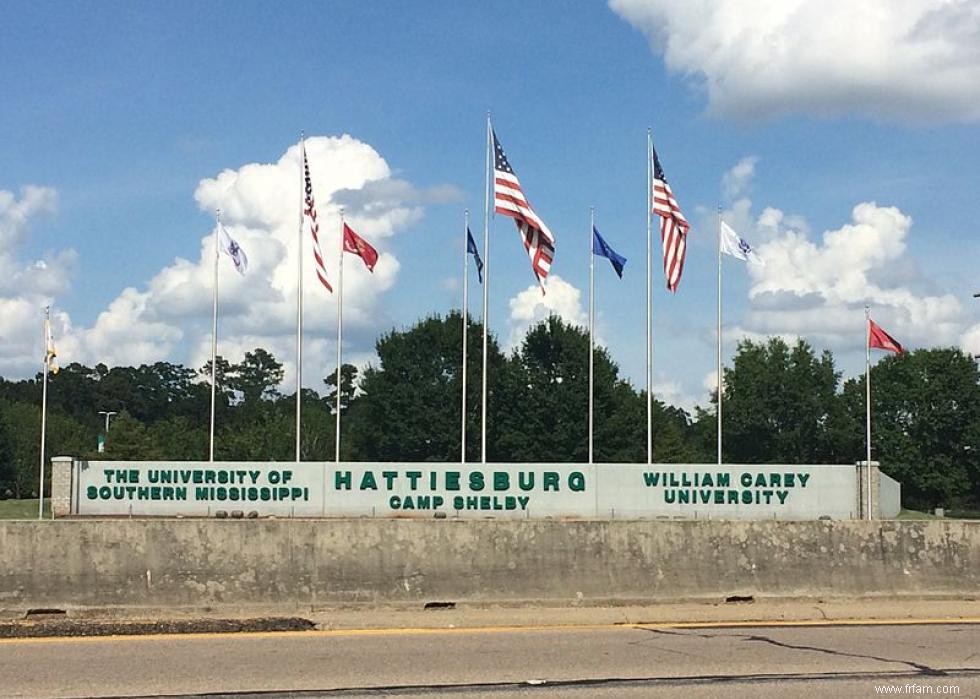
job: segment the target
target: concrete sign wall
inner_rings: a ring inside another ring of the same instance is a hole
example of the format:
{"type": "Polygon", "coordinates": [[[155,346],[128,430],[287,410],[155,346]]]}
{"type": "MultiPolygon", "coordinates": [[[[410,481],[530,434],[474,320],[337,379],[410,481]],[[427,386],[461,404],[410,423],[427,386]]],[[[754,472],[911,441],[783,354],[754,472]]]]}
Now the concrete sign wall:
{"type": "Polygon", "coordinates": [[[241,511],[281,517],[399,517],[432,518],[440,513],[450,518],[542,519],[547,518],[645,519],[666,518],[715,519],[847,519],[859,516],[858,471],[851,465],[775,465],[637,464],[497,464],[475,465],[415,463],[313,462],[294,463],[222,462],[139,462],[75,461],[70,482],[71,513],[81,515],[211,516],[217,511],[241,511]]]}

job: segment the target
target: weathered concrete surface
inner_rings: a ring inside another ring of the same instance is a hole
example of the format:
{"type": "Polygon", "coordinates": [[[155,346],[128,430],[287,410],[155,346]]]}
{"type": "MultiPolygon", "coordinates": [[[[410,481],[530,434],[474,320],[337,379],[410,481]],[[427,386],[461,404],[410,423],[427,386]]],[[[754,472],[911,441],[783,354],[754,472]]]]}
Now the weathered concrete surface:
{"type": "Polygon", "coordinates": [[[423,602],[597,604],[716,599],[734,595],[764,597],[843,597],[888,596],[969,598],[980,594],[980,523],[952,521],[876,522],[551,522],[372,520],[90,520],[0,523],[0,611],[37,607],[110,608],[314,609],[337,605],[419,603],[423,602]]]}

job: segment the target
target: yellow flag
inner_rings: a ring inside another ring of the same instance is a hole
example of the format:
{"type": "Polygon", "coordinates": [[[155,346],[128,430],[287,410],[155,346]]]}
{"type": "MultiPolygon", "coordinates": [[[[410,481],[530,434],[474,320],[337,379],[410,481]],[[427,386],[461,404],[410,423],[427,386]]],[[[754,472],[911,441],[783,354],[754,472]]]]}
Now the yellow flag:
{"type": "Polygon", "coordinates": [[[48,367],[48,370],[53,374],[58,373],[59,368],[56,362],[57,353],[56,350],[51,332],[50,321],[46,319],[46,352],[45,361],[48,367]]]}

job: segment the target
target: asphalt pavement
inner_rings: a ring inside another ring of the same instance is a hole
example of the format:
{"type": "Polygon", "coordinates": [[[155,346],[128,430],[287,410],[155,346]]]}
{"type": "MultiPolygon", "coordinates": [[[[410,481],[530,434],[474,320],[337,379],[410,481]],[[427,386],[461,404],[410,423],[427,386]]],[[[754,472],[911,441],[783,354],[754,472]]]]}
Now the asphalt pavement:
{"type": "Polygon", "coordinates": [[[116,637],[0,639],[0,695],[11,698],[210,697],[278,699],[288,697],[534,697],[627,697],[672,696],[698,697],[819,696],[871,696],[884,693],[980,696],[980,623],[930,624],[672,628],[652,625],[603,625],[566,627],[451,629],[385,629],[116,637]]]}

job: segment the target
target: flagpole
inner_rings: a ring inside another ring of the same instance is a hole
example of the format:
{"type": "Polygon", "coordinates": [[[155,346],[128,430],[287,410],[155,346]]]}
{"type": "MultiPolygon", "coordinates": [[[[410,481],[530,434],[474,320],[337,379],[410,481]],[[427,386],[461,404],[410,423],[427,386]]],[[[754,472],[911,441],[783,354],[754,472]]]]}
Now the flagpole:
{"type": "Polygon", "coordinates": [[[647,397],[646,413],[647,431],[647,463],[651,465],[653,460],[652,435],[652,400],[653,380],[652,357],[652,221],[651,217],[652,207],[652,131],[648,127],[647,134],[647,205],[646,209],[647,225],[647,268],[646,291],[646,355],[647,365],[646,369],[647,397]]]}
{"type": "Polygon", "coordinates": [[[211,353],[211,372],[209,444],[209,463],[214,461],[215,406],[216,396],[216,347],[217,325],[218,287],[219,241],[219,235],[221,223],[221,211],[216,209],[216,224],[214,238],[213,285],[212,292],[212,330],[211,353]]]}
{"type": "Polygon", "coordinates": [[[867,304],[865,307],[866,317],[866,465],[866,481],[867,519],[871,520],[873,517],[872,513],[871,454],[871,393],[870,372],[871,368],[870,361],[870,308],[867,304]]]}
{"type": "Polygon", "coordinates": [[[461,395],[461,464],[466,464],[466,431],[467,413],[466,409],[467,401],[467,346],[468,324],[468,258],[469,212],[466,208],[464,212],[463,251],[462,257],[463,261],[463,288],[462,319],[462,361],[461,374],[462,378],[461,395]]]}
{"type": "Polygon", "coordinates": [[[43,328],[44,365],[43,370],[41,423],[39,469],[39,501],[38,520],[43,519],[43,511],[45,468],[46,416],[48,375],[50,360],[50,306],[46,306],[43,328]]]}
{"type": "Polygon", "coordinates": [[[722,462],[723,426],[722,420],[723,412],[722,408],[723,396],[722,340],[722,322],[723,318],[722,303],[722,213],[721,206],[718,206],[718,273],[717,296],[717,382],[717,464],[720,469],[722,462]]]}
{"type": "Polygon", "coordinates": [[[298,464],[301,459],[301,401],[302,379],[302,331],[303,309],[303,220],[305,185],[303,164],[302,159],[305,154],[305,134],[301,131],[300,144],[301,148],[300,173],[300,199],[298,232],[297,303],[297,336],[296,375],[295,460],[298,464]]]}
{"type": "Polygon", "coordinates": [[[595,220],[594,207],[590,207],[589,254],[589,395],[588,418],[588,463],[592,464],[594,460],[594,246],[594,235],[595,220]]]}
{"type": "Polygon", "coordinates": [[[336,382],[336,408],[335,431],[335,461],[339,463],[340,459],[341,427],[341,395],[342,341],[343,295],[343,267],[345,244],[344,225],[344,210],[342,206],[340,209],[341,228],[339,256],[338,293],[337,301],[338,305],[337,322],[337,359],[336,382]]]}
{"type": "Polygon", "coordinates": [[[491,123],[489,110],[487,116],[485,174],[484,250],[483,288],[482,331],[482,371],[481,380],[482,384],[481,427],[481,463],[485,464],[487,460],[487,410],[488,326],[488,299],[490,259],[489,236],[490,159],[491,143],[491,123]]]}

